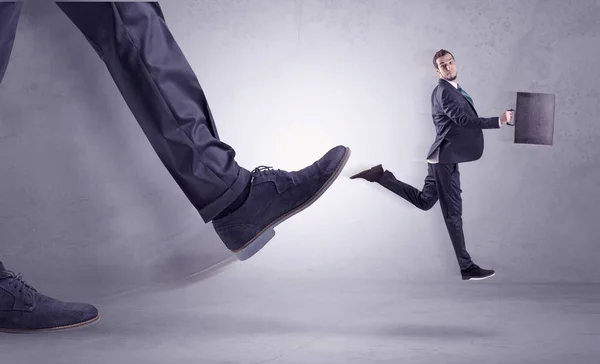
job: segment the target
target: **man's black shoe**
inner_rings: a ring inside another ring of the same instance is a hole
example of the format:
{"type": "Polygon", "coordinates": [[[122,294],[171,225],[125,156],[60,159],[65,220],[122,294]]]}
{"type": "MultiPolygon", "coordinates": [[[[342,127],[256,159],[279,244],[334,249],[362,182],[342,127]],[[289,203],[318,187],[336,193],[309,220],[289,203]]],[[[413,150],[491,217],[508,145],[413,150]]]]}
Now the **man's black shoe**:
{"type": "Polygon", "coordinates": [[[323,194],[339,175],[349,158],[351,149],[343,146],[338,146],[328,151],[325,155],[311,165],[298,171],[290,172],[279,170],[274,170],[270,167],[261,166],[252,171],[252,176],[249,194],[246,200],[239,208],[227,215],[212,221],[215,230],[229,250],[234,252],[238,260],[246,260],[258,252],[275,234],[274,227],[311,205],[323,194]]]}
{"type": "Polygon", "coordinates": [[[92,305],[80,303],[66,303],[41,294],[22,280],[21,274],[15,275],[12,271],[0,270],[0,332],[19,332],[46,331],[73,328],[92,323],[99,319],[98,310],[92,305]]]}
{"type": "Polygon", "coordinates": [[[481,268],[474,263],[471,267],[465,270],[461,270],[462,280],[482,280],[491,277],[495,275],[495,270],[487,270],[481,268]]]}
{"type": "Polygon", "coordinates": [[[381,164],[379,164],[367,170],[362,171],[350,177],[350,179],[354,179],[361,178],[366,180],[370,182],[375,182],[379,181],[383,177],[384,171],[381,164]]]}

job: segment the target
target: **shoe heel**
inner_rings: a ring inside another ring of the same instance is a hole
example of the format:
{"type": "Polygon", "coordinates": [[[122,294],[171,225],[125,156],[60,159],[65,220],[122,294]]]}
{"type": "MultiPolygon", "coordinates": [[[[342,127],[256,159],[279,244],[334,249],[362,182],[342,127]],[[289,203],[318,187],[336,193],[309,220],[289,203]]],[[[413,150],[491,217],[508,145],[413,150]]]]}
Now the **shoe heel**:
{"type": "Polygon", "coordinates": [[[265,231],[254,239],[252,242],[240,250],[233,252],[238,260],[243,261],[248,259],[254,255],[264,247],[275,235],[275,230],[271,228],[265,231]]]}

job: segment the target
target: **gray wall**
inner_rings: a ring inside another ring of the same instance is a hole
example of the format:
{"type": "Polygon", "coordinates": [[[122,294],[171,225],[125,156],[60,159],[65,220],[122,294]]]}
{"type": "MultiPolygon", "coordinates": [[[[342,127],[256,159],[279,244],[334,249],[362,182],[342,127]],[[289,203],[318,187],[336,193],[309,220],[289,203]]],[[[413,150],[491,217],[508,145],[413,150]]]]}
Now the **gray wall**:
{"type": "MultiPolygon", "coordinates": [[[[420,186],[426,173],[425,155],[434,137],[428,96],[438,80],[431,65],[433,53],[440,48],[450,49],[456,57],[460,84],[473,96],[480,115],[494,116],[515,105],[516,91],[556,93],[556,113],[554,146],[513,145],[511,128],[487,131],[484,158],[461,166],[465,229],[469,251],[478,264],[498,270],[496,282],[598,281],[599,237],[597,182],[600,178],[600,153],[595,144],[600,134],[597,71],[600,1],[526,1],[236,1],[187,1],[164,3],[165,16],[207,94],[222,138],[236,149],[240,163],[250,169],[261,163],[285,169],[301,169],[337,143],[351,146],[353,153],[344,175],[317,204],[278,228],[275,241],[244,266],[258,277],[275,274],[372,280],[439,282],[458,279],[458,268],[438,205],[424,213],[379,186],[346,178],[362,168],[381,163],[404,181],[420,186]]],[[[37,2],[25,5],[11,62],[0,92],[0,260],[45,291],[66,298],[99,297],[160,281],[170,281],[197,272],[230,256],[209,226],[204,224],[159,162],[102,64],[80,33],[54,5],[37,2]]]]}

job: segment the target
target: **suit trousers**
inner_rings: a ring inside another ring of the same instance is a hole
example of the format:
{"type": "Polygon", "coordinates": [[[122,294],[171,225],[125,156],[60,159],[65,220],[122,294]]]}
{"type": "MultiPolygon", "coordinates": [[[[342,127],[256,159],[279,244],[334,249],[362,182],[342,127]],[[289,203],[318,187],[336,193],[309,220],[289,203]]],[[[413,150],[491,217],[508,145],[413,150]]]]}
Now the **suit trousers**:
{"type": "MultiPolygon", "coordinates": [[[[158,3],[147,2],[56,2],[58,6],[79,30],[103,61],[128,106],[158,157],[205,222],[210,221],[234,202],[241,194],[250,181],[251,173],[237,164],[234,149],[220,140],[207,100],[196,76],[166,24],[162,11],[158,3]]],[[[8,65],[23,4],[22,2],[0,2],[0,84],[8,65]]]]}
{"type": "Polygon", "coordinates": [[[382,178],[378,183],[389,190],[403,198],[418,208],[425,211],[431,209],[439,199],[442,212],[445,222],[458,262],[460,269],[466,269],[473,265],[472,260],[467,250],[463,231],[461,187],[460,186],[460,175],[457,163],[449,164],[434,164],[428,163],[428,173],[425,179],[423,188],[420,190],[395,178],[393,174],[386,170],[382,178]]]}

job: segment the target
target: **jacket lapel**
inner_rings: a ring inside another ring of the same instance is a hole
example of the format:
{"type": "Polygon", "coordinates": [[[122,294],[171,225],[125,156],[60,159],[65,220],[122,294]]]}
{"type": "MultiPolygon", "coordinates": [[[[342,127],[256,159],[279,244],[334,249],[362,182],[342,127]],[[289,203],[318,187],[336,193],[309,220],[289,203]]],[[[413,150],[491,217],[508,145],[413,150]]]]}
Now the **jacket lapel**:
{"type": "Polygon", "coordinates": [[[474,113],[477,115],[477,113],[473,104],[456,88],[451,84],[445,80],[441,79],[439,79],[439,84],[441,87],[445,87],[451,89],[455,94],[458,97],[465,99],[470,106],[474,113]]]}

